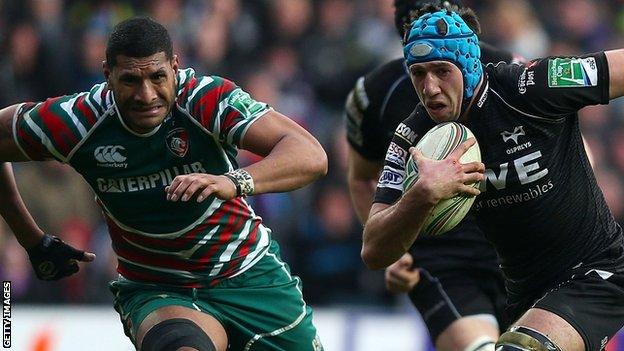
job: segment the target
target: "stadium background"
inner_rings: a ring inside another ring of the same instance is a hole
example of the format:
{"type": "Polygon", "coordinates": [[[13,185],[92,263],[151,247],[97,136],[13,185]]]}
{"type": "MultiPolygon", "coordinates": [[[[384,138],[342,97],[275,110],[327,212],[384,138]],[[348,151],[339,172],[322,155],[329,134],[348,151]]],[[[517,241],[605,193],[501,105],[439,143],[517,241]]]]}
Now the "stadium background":
{"type": "MultiPolygon", "coordinates": [[[[311,131],[323,143],[331,162],[328,176],[294,193],[253,196],[251,204],[273,230],[293,271],[302,277],[307,301],[320,309],[319,316],[331,326],[334,316],[346,325],[360,319],[372,324],[373,334],[355,328],[334,329],[345,333],[331,350],[363,350],[355,340],[361,340],[360,334],[386,341],[382,350],[418,350],[425,346],[422,326],[403,298],[384,293],[382,272],[368,272],[359,258],[361,229],[351,208],[345,177],[347,148],[342,107],[347,94],[357,78],[382,62],[401,55],[400,45],[393,23],[392,0],[168,0],[152,1],[0,0],[0,106],[85,90],[102,80],[101,67],[108,32],[116,22],[136,14],[148,14],[164,24],[170,31],[183,67],[192,66],[200,73],[228,76],[259,100],[264,100],[311,131]],[[406,332],[410,345],[392,347],[386,340],[400,340],[398,332],[406,332]]],[[[42,227],[76,246],[95,252],[99,257],[78,275],[54,284],[36,281],[25,254],[4,223],[0,223],[0,279],[12,281],[14,328],[16,334],[12,350],[60,351],[53,338],[35,339],[38,330],[63,316],[88,324],[112,312],[107,282],[115,276],[115,261],[104,225],[87,186],[68,167],[51,163],[13,165],[23,198],[42,227]],[[55,317],[36,319],[41,305],[54,308],[41,311],[55,317]],[[83,319],[80,311],[98,305],[83,319]]],[[[575,0],[543,1],[512,0],[464,1],[479,13],[486,41],[530,58],[559,54],[575,54],[624,47],[624,0],[575,0]]],[[[584,135],[592,150],[598,180],[618,221],[624,220],[624,101],[620,99],[607,106],[588,107],[580,113],[584,135]]],[[[617,338],[610,346],[610,350],[624,350],[624,337],[619,348],[617,338]]],[[[241,153],[242,164],[253,162],[255,156],[241,153]]],[[[113,333],[123,333],[113,314],[113,333]]]]}

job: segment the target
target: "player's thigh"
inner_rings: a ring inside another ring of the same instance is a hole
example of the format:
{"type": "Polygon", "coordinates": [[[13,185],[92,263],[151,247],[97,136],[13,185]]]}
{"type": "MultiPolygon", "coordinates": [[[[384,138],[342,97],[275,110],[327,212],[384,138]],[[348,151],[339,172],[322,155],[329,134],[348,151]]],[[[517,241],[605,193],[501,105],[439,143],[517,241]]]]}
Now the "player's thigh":
{"type": "Polygon", "coordinates": [[[171,305],[162,307],[151,312],[140,324],[137,330],[137,345],[139,350],[143,342],[144,338],[154,326],[156,326],[165,321],[177,319],[183,319],[191,321],[201,329],[215,346],[217,351],[225,351],[228,344],[227,334],[224,328],[218,320],[209,314],[186,307],[182,306],[171,305]]]}
{"type": "Polygon", "coordinates": [[[566,320],[554,313],[537,308],[530,308],[513,326],[520,326],[532,329],[547,337],[563,351],[584,351],[585,347],[583,339],[578,331],[566,320]]]}
{"type": "Polygon", "coordinates": [[[530,310],[523,315],[515,324],[534,328],[542,333],[551,333],[553,341],[565,350],[600,350],[624,325],[624,275],[614,270],[610,271],[591,269],[575,275],[569,280],[560,284],[537,301],[530,310]]]}
{"type": "Polygon", "coordinates": [[[499,336],[499,329],[491,315],[481,315],[477,316],[468,316],[457,319],[442,332],[436,340],[435,345],[437,351],[460,351],[470,349],[474,350],[489,344],[492,348],[499,336]]]}

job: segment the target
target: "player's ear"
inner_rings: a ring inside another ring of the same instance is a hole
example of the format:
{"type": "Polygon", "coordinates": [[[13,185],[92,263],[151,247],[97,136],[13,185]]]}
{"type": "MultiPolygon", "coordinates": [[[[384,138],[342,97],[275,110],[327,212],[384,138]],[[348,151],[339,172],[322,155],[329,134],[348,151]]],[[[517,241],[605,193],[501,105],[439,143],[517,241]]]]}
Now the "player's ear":
{"type": "Polygon", "coordinates": [[[103,62],[102,60],[102,65],[104,76],[107,82],[109,82],[110,74],[111,74],[111,70],[106,60],[104,60],[103,62]]]}
{"type": "Polygon", "coordinates": [[[173,69],[176,74],[179,67],[179,59],[178,55],[173,55],[171,62],[172,69],[173,69]]]}

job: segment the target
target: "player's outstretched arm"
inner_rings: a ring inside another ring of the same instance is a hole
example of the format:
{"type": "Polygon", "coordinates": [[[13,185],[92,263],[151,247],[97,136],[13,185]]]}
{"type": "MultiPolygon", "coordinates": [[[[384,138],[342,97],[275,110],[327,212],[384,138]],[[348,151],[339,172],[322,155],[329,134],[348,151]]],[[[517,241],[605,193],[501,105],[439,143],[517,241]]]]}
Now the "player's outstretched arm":
{"type": "Polygon", "coordinates": [[[353,147],[349,146],[347,178],[351,199],[356,213],[361,223],[365,223],[368,218],[380,172],[384,164],[370,161],[361,156],[353,147]]]}
{"type": "Polygon", "coordinates": [[[77,261],[93,261],[96,256],[92,253],[87,253],[75,249],[58,239],[43,233],[28,211],[18,191],[10,163],[5,161],[24,161],[29,159],[21,151],[14,141],[12,124],[13,116],[17,109],[17,104],[0,110],[0,215],[4,218],[19,242],[27,251],[38,278],[46,280],[56,280],[74,273],[78,271],[77,261]]]}
{"type": "Polygon", "coordinates": [[[616,50],[606,51],[605,54],[607,58],[609,71],[609,99],[613,99],[619,97],[624,96],[624,49],[620,49],[616,50]]]}
{"type": "Polygon", "coordinates": [[[371,269],[380,269],[388,266],[399,259],[411,246],[416,239],[426,219],[439,201],[453,197],[459,194],[474,196],[479,195],[479,190],[469,185],[483,179],[484,165],[478,161],[465,164],[459,162],[460,158],[476,141],[473,137],[458,146],[446,159],[438,161],[425,158],[421,152],[412,147],[410,151],[417,165],[419,172],[419,178],[411,188],[407,190],[399,200],[392,205],[377,203],[373,204],[369,217],[364,228],[363,243],[361,254],[364,263],[371,269]]]}

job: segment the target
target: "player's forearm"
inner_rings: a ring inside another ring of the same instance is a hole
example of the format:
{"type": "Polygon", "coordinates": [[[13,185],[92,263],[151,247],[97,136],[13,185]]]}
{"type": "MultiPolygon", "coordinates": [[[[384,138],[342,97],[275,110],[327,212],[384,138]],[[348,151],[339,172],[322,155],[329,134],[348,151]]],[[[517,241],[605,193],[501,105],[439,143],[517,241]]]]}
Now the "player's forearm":
{"type": "Polygon", "coordinates": [[[274,192],[282,192],[294,190],[304,186],[327,173],[327,155],[319,143],[312,136],[308,137],[300,135],[287,135],[282,138],[264,159],[245,168],[252,176],[254,183],[254,194],[274,192]]]}
{"type": "Polygon", "coordinates": [[[5,162],[0,162],[0,213],[11,229],[19,242],[23,247],[28,248],[35,246],[41,239],[43,235],[43,231],[38,226],[28,211],[18,191],[10,164],[5,162]]]}
{"type": "Polygon", "coordinates": [[[376,185],[376,181],[368,179],[355,179],[351,174],[348,178],[348,182],[351,199],[357,216],[362,224],[366,223],[371,207],[376,185]]]}
{"type": "Polygon", "coordinates": [[[408,196],[404,196],[395,204],[375,213],[375,204],[369,218],[365,225],[363,237],[362,258],[366,265],[371,269],[380,269],[388,266],[400,258],[411,246],[416,239],[426,219],[435,205],[435,201],[429,201],[428,198],[416,183],[408,196]]]}

